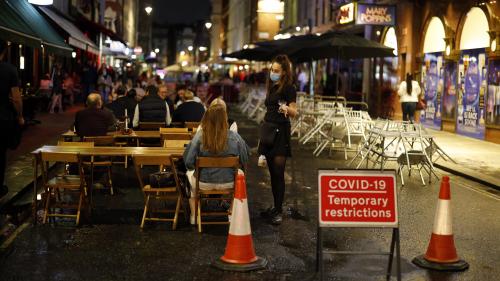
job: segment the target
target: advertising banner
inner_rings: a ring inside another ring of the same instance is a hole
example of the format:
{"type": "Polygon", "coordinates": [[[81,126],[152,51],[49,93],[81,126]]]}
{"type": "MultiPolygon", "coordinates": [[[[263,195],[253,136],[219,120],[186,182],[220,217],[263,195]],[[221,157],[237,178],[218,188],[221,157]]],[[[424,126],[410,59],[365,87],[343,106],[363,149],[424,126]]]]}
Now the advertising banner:
{"type": "Polygon", "coordinates": [[[390,26],[395,25],[396,15],[396,10],[395,6],[379,5],[361,4],[357,4],[356,20],[356,24],[361,25],[381,25],[390,26]]]}
{"type": "Polygon", "coordinates": [[[444,88],[442,104],[442,118],[453,119],[455,118],[457,97],[457,68],[458,66],[456,62],[450,61],[444,62],[444,88]]]}
{"type": "Polygon", "coordinates": [[[441,100],[443,88],[443,59],[441,51],[436,53],[431,53],[425,54],[422,69],[422,81],[421,85],[423,86],[424,97],[427,106],[425,110],[420,110],[420,121],[424,126],[438,130],[441,130],[441,100]]]}
{"type": "Polygon", "coordinates": [[[395,171],[353,170],[320,170],[318,175],[319,201],[319,220],[320,226],[337,227],[398,227],[397,199],[395,171]]]}
{"type": "Polygon", "coordinates": [[[487,66],[485,49],[476,49],[472,50],[463,50],[459,66],[460,87],[457,110],[457,122],[456,131],[460,134],[480,139],[484,139],[485,127],[484,113],[485,107],[485,97],[487,86],[487,66]]]}
{"type": "Polygon", "coordinates": [[[486,120],[487,124],[500,125],[500,60],[492,60],[489,62],[488,79],[488,89],[486,107],[486,120]]]}

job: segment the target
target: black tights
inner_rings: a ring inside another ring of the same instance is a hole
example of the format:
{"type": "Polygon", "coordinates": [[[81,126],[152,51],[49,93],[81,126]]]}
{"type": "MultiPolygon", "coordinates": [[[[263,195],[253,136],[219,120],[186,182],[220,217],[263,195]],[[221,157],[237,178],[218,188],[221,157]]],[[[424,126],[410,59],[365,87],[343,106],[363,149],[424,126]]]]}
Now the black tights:
{"type": "Polygon", "coordinates": [[[281,212],[284,199],[285,187],[285,180],[284,176],[286,163],[286,156],[275,156],[273,157],[266,157],[266,159],[271,179],[272,191],[274,199],[274,207],[281,212]]]}

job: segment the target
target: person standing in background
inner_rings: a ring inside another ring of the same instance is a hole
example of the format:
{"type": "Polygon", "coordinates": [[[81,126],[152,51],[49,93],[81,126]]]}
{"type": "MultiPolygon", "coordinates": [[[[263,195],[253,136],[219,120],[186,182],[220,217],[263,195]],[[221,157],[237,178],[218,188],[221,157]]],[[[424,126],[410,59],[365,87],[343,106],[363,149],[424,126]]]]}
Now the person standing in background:
{"type": "Polygon", "coordinates": [[[296,91],[294,85],[290,59],[285,55],[278,55],[273,59],[270,72],[267,83],[267,94],[265,102],[266,110],[264,122],[261,126],[261,136],[258,149],[259,154],[265,156],[271,179],[271,184],[274,201],[274,206],[269,208],[261,213],[261,216],[270,220],[273,225],[279,225],[282,221],[282,208],[284,200],[285,190],[285,170],[287,157],[291,157],[291,129],[290,118],[297,116],[296,97],[296,91]],[[269,139],[272,134],[272,139],[269,139]]]}
{"type": "Polygon", "coordinates": [[[418,81],[413,80],[413,76],[408,72],[406,76],[406,81],[402,81],[399,87],[398,91],[398,95],[399,95],[402,108],[403,116],[403,121],[409,121],[412,123],[414,122],[416,107],[421,91],[418,81]]]}
{"type": "Polygon", "coordinates": [[[56,63],[54,70],[53,68],[52,77],[52,97],[50,105],[50,113],[53,114],[56,106],[58,107],[58,113],[62,113],[63,111],[62,102],[63,92],[64,74],[63,72],[61,63],[56,63]]]}
{"type": "Polygon", "coordinates": [[[21,129],[24,124],[24,120],[22,112],[22,97],[19,88],[19,82],[17,70],[13,65],[3,62],[8,46],[7,42],[0,40],[0,130],[6,134],[0,139],[0,198],[8,193],[8,187],[4,185],[5,183],[5,176],[7,149],[14,149],[19,145],[21,134],[21,129]]]}

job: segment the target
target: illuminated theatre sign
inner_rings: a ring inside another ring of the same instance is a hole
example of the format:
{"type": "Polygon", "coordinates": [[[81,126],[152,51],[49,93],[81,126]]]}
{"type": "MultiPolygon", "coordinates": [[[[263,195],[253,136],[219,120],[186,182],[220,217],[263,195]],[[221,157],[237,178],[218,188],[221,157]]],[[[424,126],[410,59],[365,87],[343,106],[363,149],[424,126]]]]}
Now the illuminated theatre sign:
{"type": "Polygon", "coordinates": [[[379,25],[390,26],[395,25],[396,17],[396,10],[395,6],[389,5],[359,4],[361,3],[350,3],[340,7],[339,12],[339,24],[346,24],[354,22],[357,25],[379,25]]]}

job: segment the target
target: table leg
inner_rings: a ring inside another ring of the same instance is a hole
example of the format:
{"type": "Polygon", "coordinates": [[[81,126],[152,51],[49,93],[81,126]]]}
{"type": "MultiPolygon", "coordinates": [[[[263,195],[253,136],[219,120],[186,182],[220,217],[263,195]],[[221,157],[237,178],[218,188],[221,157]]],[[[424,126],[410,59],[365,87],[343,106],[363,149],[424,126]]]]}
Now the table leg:
{"type": "Polygon", "coordinates": [[[33,182],[33,189],[32,208],[32,214],[33,224],[36,225],[37,223],[37,185],[38,169],[38,165],[37,156],[35,155],[33,155],[33,162],[32,160],[33,166],[33,170],[34,172],[33,177],[34,175],[33,182]]]}

